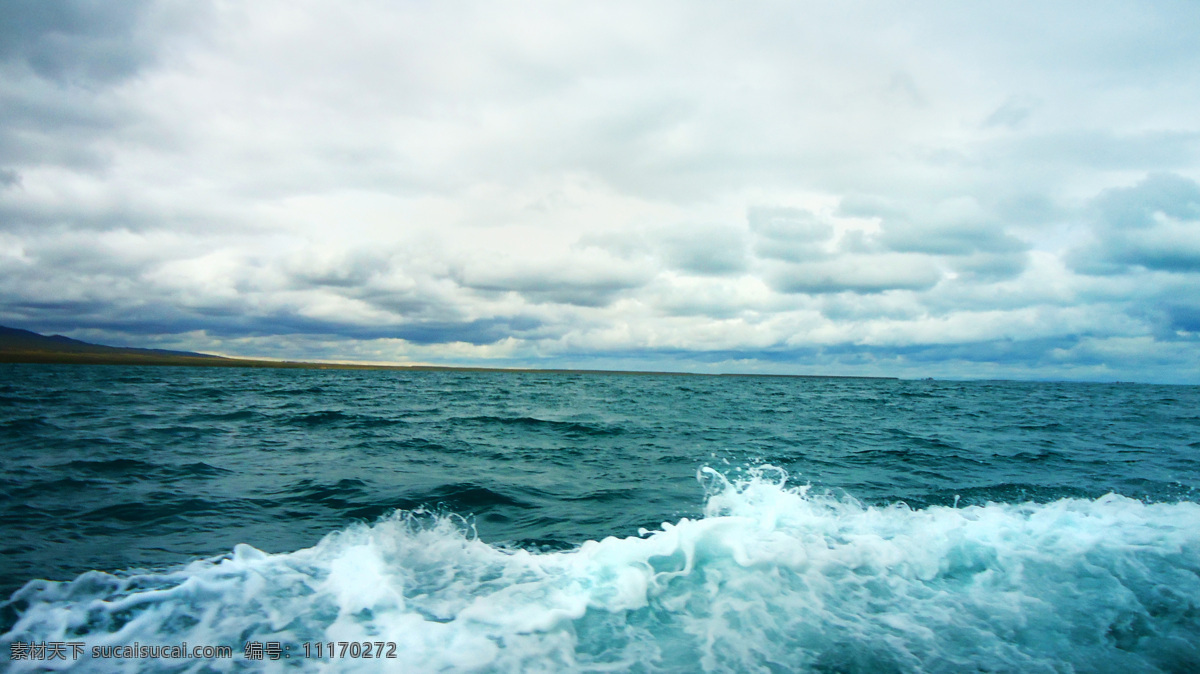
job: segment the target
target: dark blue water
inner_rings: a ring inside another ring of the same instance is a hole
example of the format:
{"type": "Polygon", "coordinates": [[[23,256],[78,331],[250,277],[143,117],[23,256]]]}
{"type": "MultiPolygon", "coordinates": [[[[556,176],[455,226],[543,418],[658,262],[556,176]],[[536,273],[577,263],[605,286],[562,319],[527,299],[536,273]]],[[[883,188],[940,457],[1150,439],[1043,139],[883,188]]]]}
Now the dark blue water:
{"type": "MultiPolygon", "coordinates": [[[[239,658],[202,663],[213,670],[259,665],[239,657],[247,639],[295,644],[357,638],[398,643],[409,671],[961,671],[1190,671],[1200,665],[1200,387],[1083,384],[576,374],[464,373],[0,365],[0,580],[4,597],[1,643],[56,641],[94,644],[229,643],[239,658]]],[[[386,670],[393,661],[295,659],[291,667],[386,670]]],[[[159,659],[123,663],[147,671],[187,671],[198,664],[159,659]]],[[[113,663],[84,657],[66,665],[106,672],[113,663]]],[[[47,664],[13,659],[16,669],[47,664]]]]}

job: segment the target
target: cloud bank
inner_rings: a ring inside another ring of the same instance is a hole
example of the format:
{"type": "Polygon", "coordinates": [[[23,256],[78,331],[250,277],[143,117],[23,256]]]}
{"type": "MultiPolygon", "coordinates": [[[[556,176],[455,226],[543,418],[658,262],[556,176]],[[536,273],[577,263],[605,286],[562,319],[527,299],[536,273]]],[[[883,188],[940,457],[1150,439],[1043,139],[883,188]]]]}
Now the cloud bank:
{"type": "Polygon", "coordinates": [[[296,359],[817,374],[1125,380],[1200,383],[1200,50],[1200,13],[1182,3],[1019,3],[996,8],[932,2],[915,11],[874,2],[731,5],[713,2],[507,3],[129,2],[8,2],[0,46],[0,324],[112,343],[296,359]]]}

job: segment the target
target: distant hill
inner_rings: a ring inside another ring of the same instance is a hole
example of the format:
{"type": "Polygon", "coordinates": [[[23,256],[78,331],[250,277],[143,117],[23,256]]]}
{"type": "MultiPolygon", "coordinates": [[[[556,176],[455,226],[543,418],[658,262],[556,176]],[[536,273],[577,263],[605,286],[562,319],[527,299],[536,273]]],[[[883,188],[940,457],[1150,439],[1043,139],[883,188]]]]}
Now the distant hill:
{"type": "Polygon", "coordinates": [[[0,363],[188,366],[290,369],[376,370],[459,372],[559,373],[586,374],[780,377],[816,379],[895,379],[891,377],[856,377],[813,375],[749,374],[701,375],[690,373],[670,372],[568,369],[499,368],[425,365],[395,365],[282,361],[272,361],[225,357],[193,352],[104,346],[85,342],[58,335],[46,336],[26,330],[0,326],[0,363]]]}
{"type": "MultiPolygon", "coordinates": [[[[272,361],[224,357],[192,352],[118,347],[93,344],[59,335],[47,336],[26,330],[0,326],[0,363],[187,366],[288,369],[383,370],[426,371],[492,371],[493,368],[456,367],[421,365],[391,365],[281,361],[272,361]]],[[[535,372],[539,370],[500,370],[535,372]]]]}
{"type": "Polygon", "coordinates": [[[0,362],[65,363],[193,365],[228,365],[232,359],[200,353],[168,350],[115,347],[93,344],[59,335],[47,336],[25,330],[0,326],[0,362]]]}

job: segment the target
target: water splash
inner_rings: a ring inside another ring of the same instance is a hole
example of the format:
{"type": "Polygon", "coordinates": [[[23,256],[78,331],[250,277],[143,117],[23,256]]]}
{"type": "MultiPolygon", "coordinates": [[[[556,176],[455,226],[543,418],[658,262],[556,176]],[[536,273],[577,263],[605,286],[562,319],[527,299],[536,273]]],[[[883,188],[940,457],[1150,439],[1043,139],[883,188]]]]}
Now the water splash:
{"type": "MultiPolygon", "coordinates": [[[[697,476],[706,494],[705,517],[668,522],[637,537],[589,541],[570,551],[541,553],[489,545],[479,540],[462,517],[407,511],[331,534],[312,548],[271,556],[243,544],[223,558],[199,561],[176,571],[124,576],[89,572],[70,582],[32,581],[7,602],[20,616],[0,644],[22,641],[81,641],[91,646],[164,643],[230,645],[239,657],[246,641],[277,642],[291,646],[290,666],[381,672],[400,661],[407,671],[1066,671],[1188,671],[1200,665],[1200,504],[1149,504],[1115,495],[1050,502],[911,509],[905,506],[868,507],[849,497],[813,494],[807,486],[788,486],[788,473],[771,465],[725,471],[702,467],[697,476]],[[303,660],[301,644],[333,641],[395,641],[401,660],[303,660]]],[[[80,671],[112,671],[116,662],[131,671],[184,671],[190,662],[83,659],[73,663],[80,671]]],[[[205,662],[210,669],[232,671],[248,663],[238,658],[205,662]]],[[[31,671],[50,662],[10,661],[11,671],[31,671]]]]}

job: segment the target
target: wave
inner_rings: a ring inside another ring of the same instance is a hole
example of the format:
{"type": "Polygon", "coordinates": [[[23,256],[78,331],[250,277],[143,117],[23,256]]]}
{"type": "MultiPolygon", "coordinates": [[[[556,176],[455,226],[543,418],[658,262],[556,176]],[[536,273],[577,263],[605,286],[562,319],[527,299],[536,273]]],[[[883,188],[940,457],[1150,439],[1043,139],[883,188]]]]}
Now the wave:
{"type": "Polygon", "coordinates": [[[60,430],[59,427],[50,422],[43,416],[33,416],[31,417],[21,417],[5,420],[0,423],[0,430],[25,433],[29,432],[48,431],[55,431],[60,430]]]}
{"type": "Polygon", "coordinates": [[[485,425],[498,425],[518,427],[532,429],[557,431],[588,436],[600,436],[621,435],[627,431],[617,425],[568,420],[543,419],[529,416],[509,416],[480,415],[463,418],[460,421],[485,425]]]}
{"type": "Polygon", "coordinates": [[[396,419],[357,413],[351,413],[335,410],[323,410],[321,411],[282,415],[277,419],[283,423],[307,427],[342,426],[357,428],[373,428],[405,425],[409,422],[402,419],[396,419]]]}
{"type": "MultiPolygon", "coordinates": [[[[90,647],[180,643],[232,646],[235,659],[207,661],[205,667],[226,672],[256,664],[240,659],[245,642],[278,642],[290,648],[289,665],[310,669],[440,671],[1196,671],[1200,658],[1200,505],[1189,502],[1148,504],[1117,495],[1030,503],[911,509],[902,505],[875,507],[789,483],[784,470],[765,466],[725,474],[703,467],[698,476],[707,494],[704,518],[684,519],[626,538],[611,537],[562,551],[539,552],[487,544],[476,537],[467,519],[411,510],[333,533],[311,548],[274,556],[241,544],[229,555],[166,572],[117,575],[91,571],[69,582],[32,581],[5,603],[18,617],[0,642],[82,642],[90,647]],[[400,660],[303,659],[302,643],[395,642],[400,660]]],[[[129,660],[129,668],[182,670],[195,661],[129,660]]],[[[86,654],[73,665],[84,671],[110,671],[118,661],[89,659],[86,654]]],[[[10,661],[12,671],[31,671],[54,662],[10,661]]]]}

